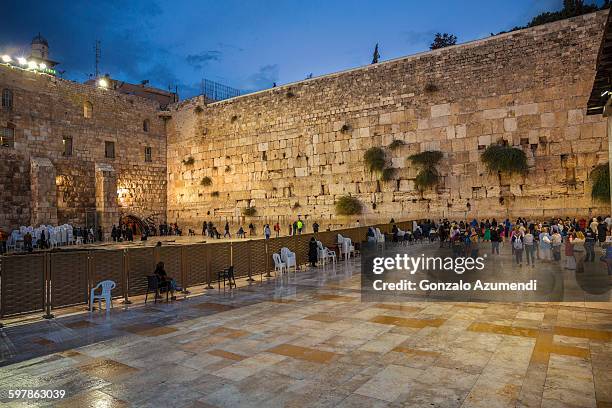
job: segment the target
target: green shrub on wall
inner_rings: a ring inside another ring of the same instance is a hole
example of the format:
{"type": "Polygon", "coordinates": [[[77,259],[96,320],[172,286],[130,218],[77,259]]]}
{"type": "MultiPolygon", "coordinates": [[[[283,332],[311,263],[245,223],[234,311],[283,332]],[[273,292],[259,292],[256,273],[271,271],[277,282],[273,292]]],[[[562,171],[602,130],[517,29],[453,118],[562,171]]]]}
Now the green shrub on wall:
{"type": "Polygon", "coordinates": [[[372,147],[367,150],[364,154],[364,160],[369,171],[373,173],[378,173],[382,172],[386,165],[386,159],[384,150],[379,147],[372,147]]]}
{"type": "Polygon", "coordinates": [[[435,150],[433,151],[426,151],[409,156],[408,159],[415,165],[420,168],[419,172],[415,179],[415,186],[421,191],[436,186],[439,181],[439,174],[436,167],[443,157],[443,152],[435,150]]]}
{"type": "Polygon", "coordinates": [[[526,153],[521,149],[510,146],[504,143],[499,143],[497,144],[489,145],[482,154],[481,159],[483,162],[491,172],[495,172],[513,174],[525,174],[528,169],[526,153]]]}
{"type": "Polygon", "coordinates": [[[439,174],[435,167],[428,167],[421,170],[417,175],[414,182],[416,187],[421,191],[434,186],[438,184],[439,178],[439,174]]]}
{"type": "Polygon", "coordinates": [[[388,148],[393,151],[405,145],[406,144],[403,140],[399,139],[395,139],[389,144],[388,148]]]}
{"type": "Polygon", "coordinates": [[[195,162],[194,158],[190,156],[186,159],[184,159],[183,158],[182,163],[187,166],[189,165],[193,165],[195,162]]]}
{"type": "Polygon", "coordinates": [[[606,203],[610,202],[610,180],[609,163],[597,165],[591,172],[590,175],[592,182],[592,190],[591,195],[593,200],[602,202],[606,203]]]}
{"type": "Polygon", "coordinates": [[[362,204],[357,198],[349,196],[342,196],[336,201],[335,206],[337,215],[354,215],[362,213],[362,204]]]}
{"type": "Polygon", "coordinates": [[[242,209],[242,214],[245,216],[254,216],[256,213],[256,209],[253,207],[246,207],[242,209]]]}
{"type": "Polygon", "coordinates": [[[202,186],[210,186],[212,183],[212,179],[210,177],[206,176],[202,178],[201,183],[202,186]]]}
{"type": "Polygon", "coordinates": [[[414,164],[423,167],[432,166],[436,166],[443,157],[443,153],[440,151],[434,150],[432,151],[426,151],[409,156],[408,159],[414,164]]]}
{"type": "Polygon", "coordinates": [[[384,169],[381,176],[381,180],[386,181],[390,181],[394,179],[396,174],[397,169],[390,167],[388,167],[384,169]]]}

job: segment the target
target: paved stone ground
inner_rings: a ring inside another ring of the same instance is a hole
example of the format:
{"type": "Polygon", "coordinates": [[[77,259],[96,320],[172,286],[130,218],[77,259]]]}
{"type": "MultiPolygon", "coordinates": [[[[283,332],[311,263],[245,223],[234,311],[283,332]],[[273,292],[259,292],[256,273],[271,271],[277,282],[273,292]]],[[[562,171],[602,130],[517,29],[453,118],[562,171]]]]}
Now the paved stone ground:
{"type": "MultiPolygon", "coordinates": [[[[511,407],[612,407],[612,309],[609,303],[469,303],[444,302],[360,303],[360,262],[352,260],[333,267],[313,269],[226,292],[214,290],[176,302],[116,307],[111,313],[82,313],[47,321],[4,327],[0,339],[0,401],[8,406],[107,407],[511,407]],[[67,397],[60,401],[12,401],[7,398],[8,389],[65,389],[67,397]]],[[[502,267],[511,268],[509,248],[505,248],[499,262],[502,267]]],[[[417,253],[432,245],[407,247],[407,251],[417,253]]]]}

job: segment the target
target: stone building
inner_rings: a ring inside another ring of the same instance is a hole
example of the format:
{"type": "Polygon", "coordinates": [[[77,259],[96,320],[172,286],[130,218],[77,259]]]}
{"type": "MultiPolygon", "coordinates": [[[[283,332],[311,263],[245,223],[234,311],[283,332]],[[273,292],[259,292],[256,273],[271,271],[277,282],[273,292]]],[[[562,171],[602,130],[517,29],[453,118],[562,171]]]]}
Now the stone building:
{"type": "Polygon", "coordinates": [[[592,88],[598,52],[608,12],[604,11],[324,76],[213,103],[199,97],[173,104],[163,111],[158,102],[0,65],[0,88],[13,92],[13,106],[0,112],[0,126],[6,134],[14,134],[14,146],[0,149],[1,228],[44,221],[83,223],[88,211],[98,212],[108,226],[121,212],[143,218],[152,216],[197,229],[203,221],[240,223],[280,221],[284,226],[298,217],[319,221],[323,228],[344,225],[360,220],[362,224],[395,219],[434,218],[583,216],[610,212],[608,205],[591,201],[589,173],[595,165],[609,161],[606,122],[601,114],[586,115],[587,101],[592,88]],[[525,176],[490,174],[479,158],[486,147],[502,140],[525,151],[530,171],[525,176]],[[443,151],[438,187],[421,192],[413,185],[417,170],[407,159],[410,154],[429,150],[443,151]],[[369,147],[383,147],[396,175],[388,182],[368,172],[362,158],[369,147]],[[336,217],[333,203],[344,194],[354,196],[364,204],[363,214],[350,217],[336,217]],[[245,220],[241,213],[243,208],[254,207],[257,215],[245,220]],[[387,148],[394,140],[404,142],[397,150],[387,148]],[[107,157],[112,145],[115,158],[107,157]],[[71,143],[71,156],[64,152],[71,143]]]}
{"type": "Polygon", "coordinates": [[[108,234],[120,215],[134,216],[140,219],[151,217],[165,219],[166,197],[166,144],[164,119],[159,115],[161,105],[155,101],[65,80],[40,72],[8,65],[0,65],[0,88],[2,92],[2,107],[0,114],[0,228],[11,229],[23,225],[56,224],[69,223],[79,226],[100,224],[108,234]]]}

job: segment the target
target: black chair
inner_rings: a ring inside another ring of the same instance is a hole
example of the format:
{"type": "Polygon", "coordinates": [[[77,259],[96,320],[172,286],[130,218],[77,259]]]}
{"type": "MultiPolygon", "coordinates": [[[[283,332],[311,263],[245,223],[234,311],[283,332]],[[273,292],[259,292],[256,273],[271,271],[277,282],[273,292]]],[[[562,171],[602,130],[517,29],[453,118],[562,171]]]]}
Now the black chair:
{"type": "Polygon", "coordinates": [[[154,303],[156,303],[157,299],[161,297],[161,292],[165,290],[166,294],[166,300],[168,303],[168,296],[170,291],[169,286],[165,285],[161,285],[156,275],[147,276],[147,289],[145,297],[145,305],[148,298],[149,291],[155,293],[154,303]]]}
{"type": "Polygon", "coordinates": [[[223,285],[225,289],[225,280],[227,279],[231,290],[233,281],[233,287],[237,287],[235,280],[234,273],[234,268],[235,267],[231,266],[228,268],[218,272],[218,290],[220,290],[221,279],[223,279],[223,285]]]}

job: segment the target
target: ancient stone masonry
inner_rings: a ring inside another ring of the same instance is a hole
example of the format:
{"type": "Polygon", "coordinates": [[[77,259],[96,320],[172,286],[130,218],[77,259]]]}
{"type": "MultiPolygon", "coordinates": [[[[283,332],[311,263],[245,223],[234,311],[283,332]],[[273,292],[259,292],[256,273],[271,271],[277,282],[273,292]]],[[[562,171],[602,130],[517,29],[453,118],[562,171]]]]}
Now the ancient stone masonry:
{"type": "Polygon", "coordinates": [[[591,89],[597,53],[607,12],[603,11],[566,20],[305,81],[207,105],[199,97],[175,105],[167,127],[168,147],[168,218],[185,226],[199,226],[203,220],[242,222],[240,208],[255,206],[259,220],[288,222],[299,214],[322,221],[322,225],[347,223],[358,218],[363,222],[404,218],[436,217],[574,216],[607,211],[604,205],[591,201],[588,173],[596,164],[607,162],[606,123],[600,115],[586,116],[586,103],[591,89]],[[530,172],[524,176],[490,175],[479,158],[485,147],[502,139],[526,151],[530,172]],[[442,178],[437,188],[420,193],[413,184],[417,171],[405,157],[425,150],[440,150],[445,154],[439,166],[442,178]],[[390,164],[397,169],[394,180],[384,181],[364,170],[363,153],[372,146],[386,147],[396,139],[406,144],[387,153],[390,164]],[[346,193],[359,198],[365,206],[365,213],[350,219],[335,216],[333,203],[346,193]],[[212,184],[201,181],[208,176],[212,184]]]}
{"type": "Polygon", "coordinates": [[[111,166],[116,180],[115,190],[106,192],[108,200],[115,201],[115,212],[106,224],[118,223],[118,214],[136,214],[140,217],[154,216],[157,221],[165,220],[166,204],[166,144],[164,119],[159,117],[159,103],[138,97],[69,81],[38,73],[0,66],[0,89],[11,89],[13,97],[12,107],[0,109],[0,128],[14,129],[14,146],[0,146],[0,228],[11,229],[21,225],[70,223],[78,226],[93,222],[100,211],[109,215],[108,202],[96,200],[96,165],[111,166]],[[151,162],[145,161],[145,147],[151,147],[151,162]],[[148,119],[147,132],[142,124],[148,119]],[[97,208],[104,202],[104,209],[97,208]]]}

